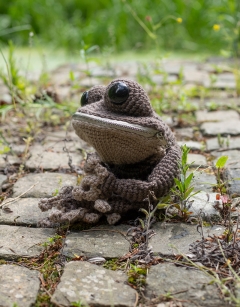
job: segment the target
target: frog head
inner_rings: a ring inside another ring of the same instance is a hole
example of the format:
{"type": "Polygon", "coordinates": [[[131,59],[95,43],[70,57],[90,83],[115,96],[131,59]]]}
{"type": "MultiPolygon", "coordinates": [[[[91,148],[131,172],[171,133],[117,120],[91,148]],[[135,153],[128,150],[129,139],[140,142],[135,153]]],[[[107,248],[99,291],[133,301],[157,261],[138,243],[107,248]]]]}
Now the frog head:
{"type": "Polygon", "coordinates": [[[164,156],[167,148],[171,146],[172,138],[172,134],[168,127],[154,111],[151,106],[149,98],[143,88],[135,81],[124,79],[118,79],[113,81],[107,86],[97,86],[83,93],[81,100],[82,107],[73,115],[72,122],[73,127],[77,135],[82,139],[94,147],[100,158],[105,163],[121,165],[138,163],[147,159],[153,156],[160,158],[164,156]]]}

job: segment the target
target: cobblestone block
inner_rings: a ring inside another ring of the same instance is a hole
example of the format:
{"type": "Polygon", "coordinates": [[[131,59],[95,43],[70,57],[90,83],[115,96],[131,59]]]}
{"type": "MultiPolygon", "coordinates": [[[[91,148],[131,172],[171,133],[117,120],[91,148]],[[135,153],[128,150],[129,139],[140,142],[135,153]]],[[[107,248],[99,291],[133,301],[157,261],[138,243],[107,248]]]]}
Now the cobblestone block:
{"type": "Polygon", "coordinates": [[[10,225],[14,225],[31,226],[36,227],[38,223],[49,215],[49,212],[42,212],[38,206],[39,198],[22,198],[15,200],[12,198],[8,198],[1,204],[0,213],[0,224],[10,225]]]}
{"type": "Polygon", "coordinates": [[[22,266],[12,265],[1,265],[0,268],[0,307],[14,307],[12,306],[20,307],[31,307],[35,303],[40,285],[40,281],[38,277],[39,274],[38,271],[30,270],[22,266]]]}
{"type": "Polygon", "coordinates": [[[0,257],[8,260],[17,259],[20,257],[33,257],[37,256],[42,252],[44,248],[42,245],[45,242],[47,242],[48,238],[54,236],[55,232],[53,229],[40,229],[23,227],[0,225],[0,257]]]}
{"type": "Polygon", "coordinates": [[[24,177],[20,178],[15,184],[13,188],[13,197],[16,197],[20,195],[25,198],[40,198],[51,197],[60,190],[61,186],[67,186],[76,185],[77,177],[73,175],[58,173],[39,173],[37,174],[29,174],[24,177]],[[23,195],[21,194],[26,193],[23,195]]]}
{"type": "Polygon", "coordinates": [[[61,278],[61,282],[59,283],[55,292],[52,297],[51,301],[56,304],[67,307],[73,306],[71,303],[80,301],[85,305],[107,307],[115,306],[128,307],[133,307],[135,304],[137,293],[129,286],[125,284],[126,280],[126,277],[124,273],[120,271],[111,271],[90,263],[89,262],[78,262],[71,262],[66,265],[64,272],[61,278]]]}
{"type": "Polygon", "coordinates": [[[167,292],[173,294],[175,299],[180,300],[184,300],[184,302],[188,302],[183,306],[193,307],[195,306],[210,307],[223,306],[227,306],[221,298],[220,298],[216,284],[210,284],[212,280],[210,275],[199,270],[183,268],[184,267],[178,267],[173,264],[167,263],[163,263],[151,267],[148,274],[147,279],[146,295],[150,298],[165,296],[167,292]]]}
{"type": "Polygon", "coordinates": [[[109,226],[101,227],[95,230],[90,230],[86,232],[74,232],[68,235],[66,239],[65,246],[63,252],[67,257],[75,257],[75,255],[90,257],[95,257],[100,256],[106,258],[114,258],[121,257],[129,251],[129,243],[124,237],[121,233],[125,234],[130,226],[124,225],[118,226],[109,226]],[[101,228],[105,228],[102,231],[101,228]]]}

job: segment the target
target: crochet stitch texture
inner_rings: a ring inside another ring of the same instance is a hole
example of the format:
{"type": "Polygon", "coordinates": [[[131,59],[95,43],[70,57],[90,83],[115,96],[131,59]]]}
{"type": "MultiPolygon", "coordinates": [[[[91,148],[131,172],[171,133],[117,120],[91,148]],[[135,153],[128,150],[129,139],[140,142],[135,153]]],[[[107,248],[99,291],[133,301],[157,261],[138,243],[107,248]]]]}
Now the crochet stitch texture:
{"type": "MultiPolygon", "coordinates": [[[[79,119],[73,116],[72,125],[77,135],[94,147],[96,153],[88,155],[84,168],[86,174],[79,186],[63,187],[58,195],[54,197],[40,200],[39,206],[42,211],[52,209],[48,218],[40,222],[41,226],[50,227],[57,223],[83,221],[89,223],[96,223],[102,215],[105,215],[109,224],[116,224],[121,217],[131,210],[137,210],[148,207],[148,198],[151,191],[157,199],[169,192],[174,183],[174,178],[178,176],[178,162],[182,153],[171,130],[152,109],[148,96],[141,86],[135,81],[119,79],[111,82],[107,87],[101,86],[95,86],[88,91],[86,105],[78,109],[79,119]],[[113,92],[115,96],[111,97],[113,92]]],[[[158,201],[153,201],[154,206],[158,201]]]]}

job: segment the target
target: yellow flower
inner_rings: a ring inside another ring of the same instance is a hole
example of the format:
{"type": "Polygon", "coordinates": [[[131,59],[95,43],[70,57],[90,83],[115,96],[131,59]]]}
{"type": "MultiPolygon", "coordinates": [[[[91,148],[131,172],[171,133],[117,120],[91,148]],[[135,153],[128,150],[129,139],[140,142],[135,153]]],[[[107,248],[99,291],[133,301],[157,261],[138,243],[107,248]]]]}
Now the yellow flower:
{"type": "Polygon", "coordinates": [[[178,17],[180,18],[176,18],[176,20],[178,23],[182,23],[182,18],[178,17]]]}
{"type": "Polygon", "coordinates": [[[219,31],[220,29],[220,25],[218,24],[214,24],[213,27],[214,32],[215,31],[219,31]]]}

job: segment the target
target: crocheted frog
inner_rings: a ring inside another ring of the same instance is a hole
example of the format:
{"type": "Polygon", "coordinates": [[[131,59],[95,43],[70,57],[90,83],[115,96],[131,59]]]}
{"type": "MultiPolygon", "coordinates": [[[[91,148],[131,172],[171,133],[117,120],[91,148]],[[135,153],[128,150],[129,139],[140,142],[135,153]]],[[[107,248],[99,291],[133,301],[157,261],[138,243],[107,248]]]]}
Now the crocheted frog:
{"type": "MultiPolygon", "coordinates": [[[[148,198],[150,193],[155,195],[156,200],[167,193],[173,185],[174,179],[178,174],[178,162],[180,158],[181,151],[170,129],[153,110],[146,92],[137,82],[123,79],[118,79],[111,82],[107,87],[101,86],[96,86],[83,94],[81,100],[81,106],[73,116],[72,121],[73,128],[78,136],[89,144],[95,149],[96,153],[88,155],[84,168],[86,175],[79,186],[63,187],[58,196],[47,199],[42,199],[39,204],[42,211],[53,209],[48,218],[41,222],[41,226],[50,226],[55,223],[83,221],[89,223],[96,223],[101,216],[105,215],[109,224],[115,224],[129,211],[148,207],[148,198]]],[[[153,201],[155,205],[158,201],[153,201]]]]}

